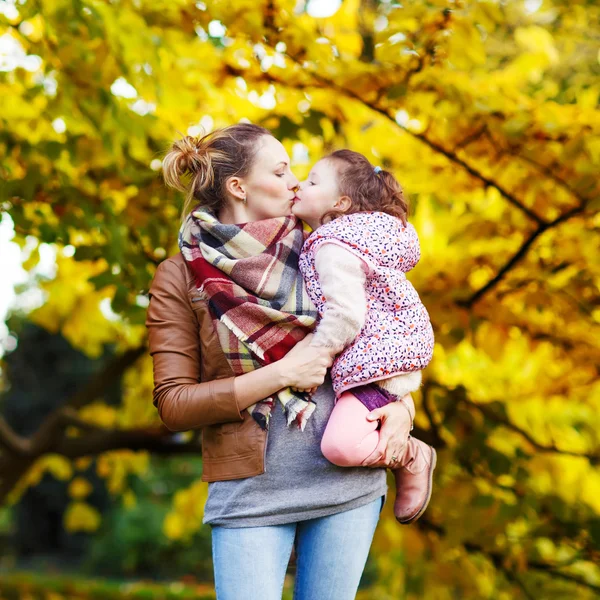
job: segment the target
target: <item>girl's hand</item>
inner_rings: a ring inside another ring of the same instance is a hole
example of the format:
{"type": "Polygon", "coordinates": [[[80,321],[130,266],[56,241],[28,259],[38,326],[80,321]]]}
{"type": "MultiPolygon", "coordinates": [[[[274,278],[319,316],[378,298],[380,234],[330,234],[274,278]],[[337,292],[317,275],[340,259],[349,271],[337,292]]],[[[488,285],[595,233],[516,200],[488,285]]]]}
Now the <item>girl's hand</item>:
{"type": "Polygon", "coordinates": [[[285,386],[300,391],[310,391],[314,390],[323,383],[327,370],[333,362],[329,351],[324,348],[309,346],[313,336],[311,333],[302,340],[282,359],[277,361],[285,386]]]}
{"type": "Polygon", "coordinates": [[[401,456],[402,451],[408,440],[412,424],[412,420],[407,408],[402,402],[397,401],[372,411],[366,416],[369,421],[381,420],[379,443],[373,452],[363,461],[362,466],[377,467],[388,467],[393,468],[398,466],[396,459],[401,456]]]}

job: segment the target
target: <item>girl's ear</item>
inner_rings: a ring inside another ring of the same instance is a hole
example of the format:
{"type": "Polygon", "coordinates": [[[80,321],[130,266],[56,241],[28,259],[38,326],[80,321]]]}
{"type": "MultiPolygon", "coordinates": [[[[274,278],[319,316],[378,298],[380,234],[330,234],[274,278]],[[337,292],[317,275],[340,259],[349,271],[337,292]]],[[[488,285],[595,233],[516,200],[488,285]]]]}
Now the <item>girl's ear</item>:
{"type": "Polygon", "coordinates": [[[237,177],[231,177],[225,181],[225,190],[235,198],[239,200],[244,200],[246,197],[246,193],[243,187],[243,182],[241,178],[237,177]]]}
{"type": "Polygon", "coordinates": [[[341,196],[336,202],[334,205],[334,209],[338,210],[345,213],[349,210],[352,204],[350,197],[346,196],[341,196]]]}

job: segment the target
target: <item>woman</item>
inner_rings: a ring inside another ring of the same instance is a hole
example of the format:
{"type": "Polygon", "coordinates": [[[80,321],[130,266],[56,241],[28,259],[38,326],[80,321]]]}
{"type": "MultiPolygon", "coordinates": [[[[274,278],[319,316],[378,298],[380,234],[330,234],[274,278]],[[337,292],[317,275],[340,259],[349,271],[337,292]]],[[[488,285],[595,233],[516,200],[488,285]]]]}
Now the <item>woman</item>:
{"type": "MultiPolygon", "coordinates": [[[[316,314],[304,290],[297,262],[302,243],[302,226],[290,213],[298,182],[292,173],[286,150],[268,131],[255,125],[238,124],[197,139],[187,137],[175,143],[163,162],[165,183],[187,193],[180,239],[182,253],[161,263],[152,284],[147,323],[155,378],[154,402],[165,425],[173,431],[203,428],[203,480],[210,482],[204,521],[212,526],[214,572],[218,599],[273,600],[281,598],[285,572],[295,538],[297,551],[296,600],[354,599],[386,492],[385,471],[381,468],[339,468],[328,462],[320,452],[320,441],[335,400],[329,380],[323,384],[330,359],[327,350],[308,348],[316,314]],[[321,387],[310,397],[288,389],[321,387]]],[[[363,465],[385,467],[403,446],[406,410],[394,403],[376,411],[382,422],[380,444],[363,465]]]]}

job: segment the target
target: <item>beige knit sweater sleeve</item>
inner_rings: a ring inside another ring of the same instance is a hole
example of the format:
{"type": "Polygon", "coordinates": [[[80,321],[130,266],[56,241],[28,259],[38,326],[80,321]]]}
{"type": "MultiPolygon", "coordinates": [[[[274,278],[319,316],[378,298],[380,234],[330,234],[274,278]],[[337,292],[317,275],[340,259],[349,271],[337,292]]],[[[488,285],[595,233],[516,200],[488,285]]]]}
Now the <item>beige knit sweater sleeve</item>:
{"type": "MultiPolygon", "coordinates": [[[[319,248],[315,257],[315,265],[322,291],[326,299],[325,308],[311,344],[331,349],[332,356],[337,355],[355,339],[365,324],[367,308],[366,287],[366,279],[368,268],[365,262],[355,254],[336,243],[325,243],[319,248]]],[[[419,389],[421,382],[421,371],[405,373],[377,382],[383,387],[400,398],[419,389]]]]}
{"type": "Polygon", "coordinates": [[[330,348],[333,355],[337,355],[354,340],[364,326],[367,308],[366,293],[365,289],[367,266],[359,257],[335,243],[325,243],[318,250],[315,257],[315,264],[323,294],[326,298],[325,309],[311,344],[330,348]]]}

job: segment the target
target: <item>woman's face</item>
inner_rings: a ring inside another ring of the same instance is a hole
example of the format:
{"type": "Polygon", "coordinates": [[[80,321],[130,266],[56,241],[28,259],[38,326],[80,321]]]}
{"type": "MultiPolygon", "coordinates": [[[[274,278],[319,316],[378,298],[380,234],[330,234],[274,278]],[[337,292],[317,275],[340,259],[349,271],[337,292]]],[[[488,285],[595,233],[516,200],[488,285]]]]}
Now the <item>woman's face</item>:
{"type": "Polygon", "coordinates": [[[256,221],[271,218],[291,215],[292,203],[296,196],[295,191],[299,183],[297,179],[290,170],[290,159],[283,145],[276,139],[268,134],[260,139],[254,162],[248,174],[240,180],[240,184],[246,196],[246,202],[243,206],[247,214],[246,222],[256,221]]]}

